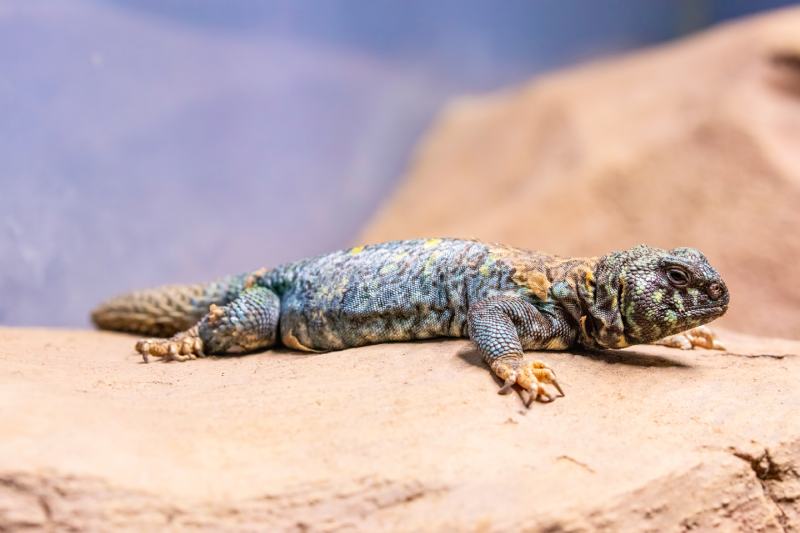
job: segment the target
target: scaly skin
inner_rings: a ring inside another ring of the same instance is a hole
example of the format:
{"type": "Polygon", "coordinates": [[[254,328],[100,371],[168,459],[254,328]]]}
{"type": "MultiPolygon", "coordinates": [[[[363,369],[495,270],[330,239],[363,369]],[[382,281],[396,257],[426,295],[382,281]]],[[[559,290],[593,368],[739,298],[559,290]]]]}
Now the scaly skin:
{"type": "Polygon", "coordinates": [[[120,296],[97,308],[91,316],[98,327],[173,338],[141,340],[136,347],[147,361],[150,355],[170,360],[188,360],[204,355],[250,352],[279,344],[303,351],[329,351],[382,342],[445,337],[468,337],[474,341],[492,370],[504,383],[501,393],[516,385],[529,392],[532,399],[553,399],[542,385],[551,383],[560,390],[552,370],[541,361],[523,362],[523,350],[562,350],[571,347],[610,349],[657,341],[671,346],[721,348],[709,329],[695,329],[725,313],[729,298],[724,282],[699,251],[687,247],[669,250],[640,246],[594,258],[567,259],[501,245],[454,239],[407,240],[364,246],[223,279],[206,285],[172,286],[120,296]]]}

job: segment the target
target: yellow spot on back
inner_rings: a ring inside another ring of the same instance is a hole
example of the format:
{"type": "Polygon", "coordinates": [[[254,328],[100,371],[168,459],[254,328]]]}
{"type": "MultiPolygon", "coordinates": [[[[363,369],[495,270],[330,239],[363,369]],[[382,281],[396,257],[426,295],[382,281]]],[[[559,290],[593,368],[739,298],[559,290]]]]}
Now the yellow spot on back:
{"type": "Polygon", "coordinates": [[[350,249],[350,254],[355,255],[359,254],[364,249],[364,245],[359,245],[361,246],[357,246],[350,249]]]}
{"type": "Polygon", "coordinates": [[[433,272],[433,268],[436,263],[441,255],[441,253],[437,251],[433,251],[430,255],[426,261],[423,268],[423,274],[429,275],[433,272]]]}
{"type": "MultiPolygon", "coordinates": [[[[550,282],[544,273],[537,270],[530,269],[526,270],[518,267],[512,279],[517,284],[530,290],[532,294],[541,300],[546,300],[550,286],[550,282]]],[[[519,265],[521,268],[525,265],[519,265]]]]}
{"type": "Polygon", "coordinates": [[[442,239],[438,238],[435,238],[431,239],[427,239],[423,245],[425,248],[429,248],[437,246],[438,244],[442,242],[442,239]]]}

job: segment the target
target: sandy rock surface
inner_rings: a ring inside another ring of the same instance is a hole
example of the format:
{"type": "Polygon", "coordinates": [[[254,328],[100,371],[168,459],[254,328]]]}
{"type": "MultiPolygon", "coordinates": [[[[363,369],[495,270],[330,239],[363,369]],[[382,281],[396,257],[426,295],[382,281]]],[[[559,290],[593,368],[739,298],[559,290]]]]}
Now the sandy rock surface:
{"type": "Polygon", "coordinates": [[[669,531],[712,526],[770,531],[800,528],[800,395],[800,343],[725,334],[729,352],[686,352],[660,347],[640,347],[597,355],[549,352],[538,356],[556,368],[568,396],[525,410],[516,395],[497,396],[498,386],[468,341],[456,340],[380,345],[315,356],[277,350],[248,356],[144,365],[132,349],[132,336],[86,331],[0,328],[0,531],[42,527],[55,529],[298,530],[467,530],[472,531],[547,530],[669,531]]]}
{"type": "Polygon", "coordinates": [[[651,50],[538,78],[529,84],[494,94],[454,101],[429,131],[400,187],[361,237],[366,242],[423,236],[475,237],[566,255],[595,255],[641,243],[666,247],[691,246],[701,248],[729,282],[733,301],[724,325],[753,334],[800,338],[800,284],[792,282],[800,277],[800,51],[800,7],[733,23],[651,50]]]}

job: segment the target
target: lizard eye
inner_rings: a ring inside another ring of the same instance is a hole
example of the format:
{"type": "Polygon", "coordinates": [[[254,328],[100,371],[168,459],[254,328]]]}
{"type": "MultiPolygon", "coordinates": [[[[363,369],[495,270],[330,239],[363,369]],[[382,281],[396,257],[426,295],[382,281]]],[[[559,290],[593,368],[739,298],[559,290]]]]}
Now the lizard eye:
{"type": "Polygon", "coordinates": [[[666,274],[669,281],[673,286],[678,287],[684,287],[688,285],[690,281],[689,275],[684,270],[674,267],[667,269],[666,274]]]}

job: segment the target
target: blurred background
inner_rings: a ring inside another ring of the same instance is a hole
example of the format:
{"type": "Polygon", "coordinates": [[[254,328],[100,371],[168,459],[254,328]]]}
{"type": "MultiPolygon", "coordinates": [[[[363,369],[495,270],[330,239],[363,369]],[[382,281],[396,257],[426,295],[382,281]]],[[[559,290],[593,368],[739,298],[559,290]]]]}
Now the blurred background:
{"type": "MultiPolygon", "coordinates": [[[[90,307],[117,292],[166,283],[200,281],[345,247],[360,238],[388,238],[401,231],[364,230],[400,187],[418,145],[439,112],[455,98],[523,86],[537,74],[678,38],[725,20],[789,4],[781,1],[569,0],[424,0],[140,0],[136,1],[44,0],[1,0],[0,13],[0,323],[7,325],[86,326],[90,307]]],[[[536,228],[528,228],[530,239],[497,233],[514,244],[536,247],[536,228]]],[[[445,192],[427,203],[433,208],[453,204],[445,192]]],[[[410,233],[447,229],[451,235],[461,227],[428,225],[410,233]]],[[[412,221],[416,213],[406,199],[403,215],[412,221]]],[[[615,242],[596,242],[601,251],[615,242]]],[[[552,252],[575,252],[568,245],[552,252]]]]}

